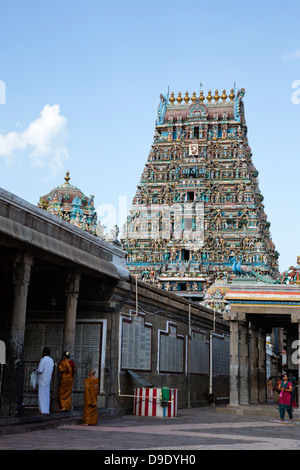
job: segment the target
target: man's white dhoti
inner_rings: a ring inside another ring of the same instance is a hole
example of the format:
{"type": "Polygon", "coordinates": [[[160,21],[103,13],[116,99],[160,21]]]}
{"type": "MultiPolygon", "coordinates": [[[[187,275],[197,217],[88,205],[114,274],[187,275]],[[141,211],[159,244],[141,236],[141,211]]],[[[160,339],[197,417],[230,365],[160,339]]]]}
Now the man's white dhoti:
{"type": "Polygon", "coordinates": [[[50,410],[50,384],[48,385],[43,385],[39,384],[38,391],[38,395],[39,409],[40,413],[45,414],[49,414],[50,410]]]}
{"type": "Polygon", "coordinates": [[[50,410],[50,385],[54,364],[53,360],[48,356],[44,356],[41,360],[38,367],[36,371],[38,379],[38,397],[39,409],[40,413],[45,414],[49,414],[50,410]]]}

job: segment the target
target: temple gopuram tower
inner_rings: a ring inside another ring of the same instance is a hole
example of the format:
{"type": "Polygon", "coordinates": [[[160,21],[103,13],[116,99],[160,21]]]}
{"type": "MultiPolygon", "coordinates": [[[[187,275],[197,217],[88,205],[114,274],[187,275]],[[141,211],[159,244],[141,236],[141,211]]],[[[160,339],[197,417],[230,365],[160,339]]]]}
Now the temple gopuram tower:
{"type": "Polygon", "coordinates": [[[201,301],[207,288],[217,279],[228,279],[236,277],[242,270],[258,277],[267,275],[275,279],[278,275],[278,255],[270,236],[270,223],[267,219],[258,182],[258,172],[253,165],[251,149],[248,142],[243,99],[246,90],[240,89],[235,93],[233,88],[228,97],[225,90],[219,96],[218,89],[213,96],[210,90],[205,98],[202,90],[198,98],[195,92],[190,96],[187,91],[183,98],[180,92],[175,100],[174,93],[160,96],[154,140],[123,231],[121,240],[124,250],[128,252],[127,266],[132,274],[162,289],[201,301]]]}

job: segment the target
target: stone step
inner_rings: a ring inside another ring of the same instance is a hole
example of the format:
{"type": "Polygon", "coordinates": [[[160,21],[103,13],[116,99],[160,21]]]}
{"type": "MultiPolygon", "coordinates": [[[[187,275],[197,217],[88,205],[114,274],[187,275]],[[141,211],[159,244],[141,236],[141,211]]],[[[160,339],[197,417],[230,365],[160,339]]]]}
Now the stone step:
{"type": "MultiPolygon", "coordinates": [[[[279,413],[278,408],[278,404],[250,404],[248,405],[236,405],[216,406],[215,411],[219,413],[223,413],[239,415],[252,415],[265,416],[277,418],[279,413]]],[[[300,417],[300,412],[299,408],[293,408],[293,416],[300,417]]]]}

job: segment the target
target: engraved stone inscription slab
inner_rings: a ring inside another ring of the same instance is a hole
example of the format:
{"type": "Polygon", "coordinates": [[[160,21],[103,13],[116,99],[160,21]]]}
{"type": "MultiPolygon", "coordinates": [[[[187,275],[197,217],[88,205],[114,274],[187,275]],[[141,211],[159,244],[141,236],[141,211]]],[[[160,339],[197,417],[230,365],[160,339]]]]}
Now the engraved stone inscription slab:
{"type": "Polygon", "coordinates": [[[151,371],[151,350],[152,328],[151,324],[146,324],[143,317],[139,315],[132,315],[131,319],[122,318],[122,330],[121,353],[121,368],[124,369],[151,371]]]}
{"type": "Polygon", "coordinates": [[[192,330],[191,334],[190,349],[190,358],[191,362],[190,367],[190,372],[193,373],[203,374],[207,374],[209,370],[209,346],[207,342],[207,338],[205,333],[197,331],[192,330]]]}
{"type": "Polygon", "coordinates": [[[213,346],[213,365],[212,370],[213,374],[220,375],[230,375],[230,340],[229,336],[224,335],[224,336],[213,335],[212,348],[213,346]]]}
{"type": "Polygon", "coordinates": [[[160,332],[159,343],[159,368],[160,372],[171,372],[184,373],[184,336],[177,336],[177,327],[172,325],[168,322],[168,328],[166,332],[162,331],[160,332]]]}

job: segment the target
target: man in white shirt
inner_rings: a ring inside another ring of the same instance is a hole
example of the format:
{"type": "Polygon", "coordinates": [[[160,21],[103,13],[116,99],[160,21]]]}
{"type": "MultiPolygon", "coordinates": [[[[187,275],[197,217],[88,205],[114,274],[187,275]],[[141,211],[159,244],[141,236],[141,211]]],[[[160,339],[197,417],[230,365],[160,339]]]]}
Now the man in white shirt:
{"type": "Polygon", "coordinates": [[[38,398],[39,408],[40,414],[46,414],[46,415],[50,414],[50,385],[54,364],[53,360],[50,357],[50,348],[45,347],[42,354],[42,358],[36,371],[38,380],[38,398]]]}

